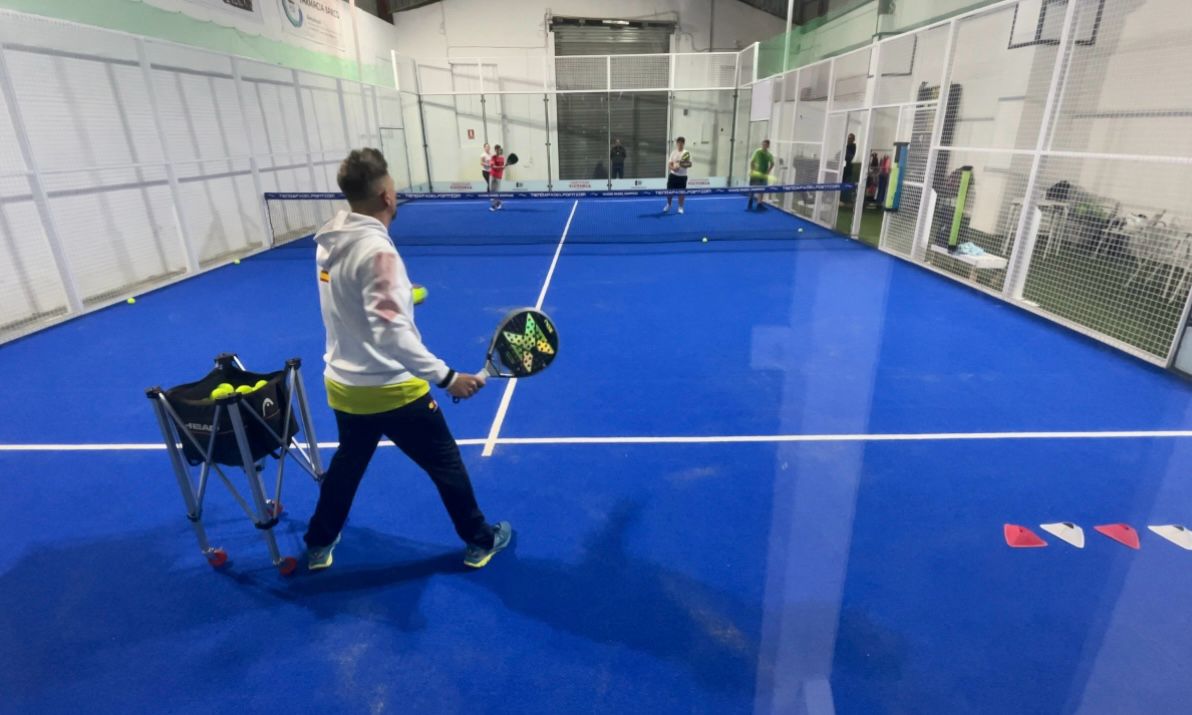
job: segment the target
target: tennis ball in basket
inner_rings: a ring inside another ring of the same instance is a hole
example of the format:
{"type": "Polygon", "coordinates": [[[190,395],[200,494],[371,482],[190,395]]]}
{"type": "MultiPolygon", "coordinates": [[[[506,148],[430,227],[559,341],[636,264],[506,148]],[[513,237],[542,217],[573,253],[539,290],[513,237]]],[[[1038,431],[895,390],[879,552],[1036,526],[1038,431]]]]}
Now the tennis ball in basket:
{"type": "Polygon", "coordinates": [[[220,383],[210,394],[210,398],[213,400],[217,400],[229,396],[235,392],[233,386],[227,383],[220,383]]]}
{"type": "Polygon", "coordinates": [[[260,380],[252,386],[253,391],[261,389],[267,386],[268,382],[265,380],[260,380]]]}
{"type": "Polygon", "coordinates": [[[418,285],[414,285],[412,291],[413,303],[416,305],[420,304],[425,301],[428,295],[428,291],[424,286],[418,285]]]}
{"type": "Polygon", "coordinates": [[[253,392],[253,387],[248,385],[242,385],[235,388],[235,392],[239,394],[245,395],[253,392]]]}

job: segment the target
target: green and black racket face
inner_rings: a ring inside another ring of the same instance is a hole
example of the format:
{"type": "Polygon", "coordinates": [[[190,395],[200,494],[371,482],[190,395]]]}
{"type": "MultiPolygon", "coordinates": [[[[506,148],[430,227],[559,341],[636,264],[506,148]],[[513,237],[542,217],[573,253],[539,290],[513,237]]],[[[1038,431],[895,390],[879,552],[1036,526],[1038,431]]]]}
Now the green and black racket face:
{"type": "Polygon", "coordinates": [[[533,308],[520,308],[509,312],[502,320],[494,334],[488,353],[488,369],[491,374],[507,377],[526,377],[540,372],[551,364],[558,352],[558,336],[554,325],[547,315],[533,308]]]}

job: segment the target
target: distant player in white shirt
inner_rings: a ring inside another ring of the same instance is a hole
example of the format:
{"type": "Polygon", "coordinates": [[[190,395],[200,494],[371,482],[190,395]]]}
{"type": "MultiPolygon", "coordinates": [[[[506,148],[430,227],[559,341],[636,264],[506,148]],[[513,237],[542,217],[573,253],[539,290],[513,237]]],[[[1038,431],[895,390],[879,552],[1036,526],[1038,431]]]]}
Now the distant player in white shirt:
{"type": "Polygon", "coordinates": [[[486,187],[485,192],[492,191],[490,178],[491,168],[491,159],[492,155],[489,143],[483,144],[483,151],[481,157],[481,163],[482,173],[486,187]]]}
{"type": "MultiPolygon", "coordinates": [[[[685,151],[685,138],[680,136],[675,141],[675,149],[668,158],[668,169],[667,190],[685,190],[687,186],[688,170],[692,165],[690,152],[685,151]]],[[[685,195],[678,194],[678,214],[684,214],[685,195]]],[[[669,212],[673,197],[668,195],[664,213],[669,212]]]]}

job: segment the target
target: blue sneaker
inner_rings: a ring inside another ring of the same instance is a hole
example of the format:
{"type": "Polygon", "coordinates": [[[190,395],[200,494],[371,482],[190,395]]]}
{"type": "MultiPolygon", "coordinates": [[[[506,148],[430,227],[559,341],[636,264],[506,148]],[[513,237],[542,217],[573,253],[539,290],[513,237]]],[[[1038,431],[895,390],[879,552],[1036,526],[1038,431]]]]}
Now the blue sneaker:
{"type": "Polygon", "coordinates": [[[483,567],[499,552],[507,547],[511,541],[513,533],[511,525],[507,521],[502,521],[493,526],[493,545],[489,550],[473,545],[468,545],[465,554],[464,562],[467,566],[478,569],[483,567]]]}
{"type": "Polygon", "coordinates": [[[335,539],[330,545],[320,548],[307,550],[308,570],[313,571],[325,569],[331,566],[333,562],[333,550],[340,541],[341,535],[337,535],[335,539]]]}

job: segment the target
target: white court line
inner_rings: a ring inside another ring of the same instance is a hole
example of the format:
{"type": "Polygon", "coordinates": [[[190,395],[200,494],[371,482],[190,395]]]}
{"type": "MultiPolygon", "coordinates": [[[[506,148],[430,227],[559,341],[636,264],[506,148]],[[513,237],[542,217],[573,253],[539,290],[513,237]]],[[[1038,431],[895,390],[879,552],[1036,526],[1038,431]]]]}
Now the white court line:
{"type": "MultiPolygon", "coordinates": [[[[1192,438],[1192,430],[1142,430],[1138,431],[1070,431],[941,433],[832,434],[722,435],[696,436],[606,436],[576,437],[510,437],[493,440],[486,438],[456,439],[460,446],[514,445],[695,444],[788,443],[965,441],[984,440],[1084,440],[1117,439],[1192,438]]],[[[0,452],[111,451],[149,451],[166,449],[163,443],[82,443],[75,444],[0,444],[0,452]]],[[[338,448],[338,442],[320,442],[318,447],[325,449],[338,448]]],[[[386,441],[380,445],[387,448],[394,445],[386,441]]]]}
{"type": "Polygon", "coordinates": [[[809,434],[685,436],[537,437],[514,437],[498,439],[497,443],[503,445],[633,444],[701,444],[862,442],[964,441],[983,440],[1100,439],[1192,438],[1192,430],[1154,430],[1150,431],[1072,431],[1036,432],[931,433],[845,434],[809,434]]]}
{"type": "MultiPolygon", "coordinates": [[[[0,452],[78,452],[101,451],[165,451],[165,443],[81,443],[78,444],[0,444],[0,452]]],[[[457,444],[461,446],[476,446],[483,445],[486,440],[481,438],[457,439],[457,444]]],[[[320,449],[335,449],[339,447],[339,442],[321,442],[317,444],[320,449]]],[[[388,441],[382,441],[379,446],[383,448],[396,446],[388,441]]],[[[303,447],[307,446],[302,442],[303,447]]]]}
{"type": "MultiPolygon", "coordinates": [[[[483,449],[482,456],[487,457],[492,455],[517,382],[517,378],[510,378],[507,383],[483,449]]],[[[578,198],[574,203],[562,233],[535,306],[537,310],[541,309],[575,213],[578,206],[578,198]]]]}

